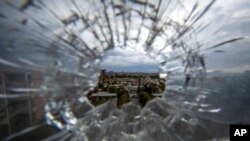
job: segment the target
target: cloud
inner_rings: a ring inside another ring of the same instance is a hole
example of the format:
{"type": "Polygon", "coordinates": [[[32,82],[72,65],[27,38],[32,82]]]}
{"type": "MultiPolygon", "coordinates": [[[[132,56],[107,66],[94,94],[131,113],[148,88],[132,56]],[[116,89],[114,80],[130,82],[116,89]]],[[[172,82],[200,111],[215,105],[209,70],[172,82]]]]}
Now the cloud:
{"type": "MultiPolygon", "coordinates": [[[[209,46],[231,38],[240,37],[246,37],[243,40],[228,44],[226,44],[214,50],[205,52],[206,56],[206,64],[208,69],[215,70],[219,70],[235,72],[241,72],[247,69],[250,62],[250,46],[249,48],[250,40],[249,41],[250,33],[250,26],[249,28],[250,20],[249,16],[250,10],[249,11],[250,2],[247,0],[230,0],[226,2],[222,0],[216,1],[216,5],[220,9],[216,9],[212,12],[213,18],[221,14],[221,18],[215,19],[218,21],[213,21],[211,25],[212,25],[211,32],[218,27],[221,27],[221,30],[212,36],[208,37],[209,34],[205,34],[202,36],[208,39],[211,44],[207,46],[209,46]],[[218,50],[224,50],[224,53],[216,53],[213,51],[218,50]],[[225,20],[219,20],[223,18],[225,20]]],[[[209,29],[205,31],[210,31],[209,29]]]]}
{"type": "Polygon", "coordinates": [[[241,9],[243,10],[236,11],[233,15],[232,17],[235,18],[239,18],[250,17],[249,15],[250,11],[250,9],[241,9]]]}
{"type": "Polygon", "coordinates": [[[142,72],[148,71],[152,72],[153,71],[157,71],[158,69],[158,64],[152,59],[145,54],[141,53],[140,52],[128,49],[115,48],[115,49],[109,51],[104,55],[103,60],[101,63],[101,67],[109,70],[118,71],[144,71],[142,72]]]}

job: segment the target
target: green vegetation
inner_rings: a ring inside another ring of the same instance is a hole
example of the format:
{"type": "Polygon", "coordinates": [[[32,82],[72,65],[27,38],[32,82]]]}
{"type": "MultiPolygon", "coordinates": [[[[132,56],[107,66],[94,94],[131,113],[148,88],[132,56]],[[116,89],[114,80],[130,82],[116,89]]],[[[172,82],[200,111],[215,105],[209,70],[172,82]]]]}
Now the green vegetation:
{"type": "Polygon", "coordinates": [[[129,102],[130,100],[129,96],[129,92],[122,87],[119,87],[116,92],[117,92],[117,104],[118,108],[119,108],[123,107],[121,106],[129,102]]]}
{"type": "Polygon", "coordinates": [[[165,87],[166,87],[164,82],[160,82],[159,85],[159,87],[162,93],[165,89],[165,87]]]}
{"type": "Polygon", "coordinates": [[[98,84],[98,88],[99,88],[103,89],[104,87],[104,85],[103,84],[99,82],[98,84]]]}
{"type": "Polygon", "coordinates": [[[147,92],[148,94],[159,93],[161,91],[159,86],[156,84],[152,83],[148,83],[143,86],[143,91],[147,92]]]}
{"type": "MultiPolygon", "coordinates": [[[[130,100],[130,94],[132,94],[137,93],[139,98],[140,99],[138,99],[142,106],[143,106],[149,101],[154,98],[153,94],[163,92],[165,89],[165,84],[163,80],[159,78],[159,75],[155,74],[146,74],[120,73],[111,73],[109,74],[102,74],[103,76],[101,80],[95,88],[88,95],[90,101],[93,105],[97,106],[104,103],[109,100],[116,97],[114,95],[109,97],[110,96],[99,96],[95,95],[94,97],[91,96],[92,94],[100,92],[104,92],[116,94],[117,102],[117,106],[120,108],[125,104],[129,102],[130,100]]],[[[136,99],[137,96],[132,97],[136,99]]]]}
{"type": "Polygon", "coordinates": [[[118,108],[119,108],[123,107],[121,106],[129,102],[130,101],[129,96],[129,94],[124,94],[118,98],[117,99],[117,104],[118,108]]]}
{"type": "Polygon", "coordinates": [[[125,87],[119,87],[116,92],[117,94],[117,96],[118,99],[121,97],[123,96],[121,95],[128,94],[130,93],[128,91],[123,88],[125,87]]]}
{"type": "Polygon", "coordinates": [[[106,87],[109,93],[117,93],[118,90],[117,87],[111,85],[106,87]]]}
{"type": "Polygon", "coordinates": [[[91,99],[90,100],[93,105],[96,106],[100,105],[108,101],[109,99],[108,100],[104,98],[98,97],[97,98],[91,99]]]}
{"type": "Polygon", "coordinates": [[[142,106],[145,106],[147,102],[153,99],[155,97],[153,95],[146,92],[143,92],[139,93],[139,99],[142,106]]]}
{"type": "MultiPolygon", "coordinates": [[[[118,108],[119,108],[123,107],[121,106],[129,102],[130,100],[129,93],[128,91],[123,88],[125,87],[123,87],[107,86],[106,88],[108,91],[108,92],[112,93],[116,93],[117,95],[117,104],[118,108]]],[[[98,97],[93,98],[92,99],[91,94],[95,92],[93,91],[91,91],[88,95],[87,93],[88,98],[93,105],[96,106],[100,105],[106,102],[112,98],[98,97]]],[[[102,87],[104,88],[106,87],[102,87]]]]}

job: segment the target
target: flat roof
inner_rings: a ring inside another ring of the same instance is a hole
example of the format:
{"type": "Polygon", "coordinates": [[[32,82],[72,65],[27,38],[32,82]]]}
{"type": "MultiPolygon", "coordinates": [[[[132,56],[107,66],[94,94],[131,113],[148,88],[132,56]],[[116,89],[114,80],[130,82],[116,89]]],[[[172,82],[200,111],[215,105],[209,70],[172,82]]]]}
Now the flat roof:
{"type": "Polygon", "coordinates": [[[110,96],[110,97],[118,95],[115,93],[101,92],[97,92],[99,93],[95,93],[90,96],[92,96],[97,97],[95,96],[101,97],[105,97],[110,96]]]}

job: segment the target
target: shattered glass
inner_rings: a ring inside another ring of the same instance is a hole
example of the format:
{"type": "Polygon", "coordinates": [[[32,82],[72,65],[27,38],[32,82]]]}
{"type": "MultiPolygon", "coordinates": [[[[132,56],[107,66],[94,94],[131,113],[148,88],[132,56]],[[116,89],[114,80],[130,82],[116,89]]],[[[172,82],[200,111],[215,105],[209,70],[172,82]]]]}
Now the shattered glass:
{"type": "Polygon", "coordinates": [[[41,138],[37,140],[61,140],[122,141],[183,140],[187,141],[202,140],[222,140],[228,138],[228,124],[233,123],[249,123],[250,112],[246,110],[250,105],[246,103],[249,98],[249,71],[244,72],[240,77],[218,77],[215,70],[226,70],[223,66],[211,64],[216,61],[231,64],[230,60],[226,60],[222,54],[228,53],[232,56],[240,55],[237,50],[249,42],[248,37],[249,28],[240,29],[249,22],[249,18],[243,16],[249,13],[248,9],[242,12],[239,8],[250,3],[246,1],[238,1],[230,0],[227,5],[223,0],[210,0],[206,1],[198,0],[18,0],[1,0],[0,5],[0,52],[1,74],[5,72],[21,72],[34,71],[42,74],[42,81],[38,88],[21,88],[17,86],[12,88],[17,94],[9,94],[1,91],[0,98],[5,104],[14,99],[25,97],[24,93],[30,97],[35,91],[37,96],[44,98],[44,111],[45,123],[33,125],[18,132],[13,133],[9,130],[9,136],[4,140],[11,140],[47,124],[56,127],[56,131],[45,138],[41,138]],[[143,108],[131,102],[118,110],[114,101],[108,102],[96,108],[90,103],[85,95],[97,85],[101,61],[104,53],[112,48],[130,48],[148,55],[158,63],[160,75],[166,78],[166,88],[163,97],[152,100],[143,108]]]}

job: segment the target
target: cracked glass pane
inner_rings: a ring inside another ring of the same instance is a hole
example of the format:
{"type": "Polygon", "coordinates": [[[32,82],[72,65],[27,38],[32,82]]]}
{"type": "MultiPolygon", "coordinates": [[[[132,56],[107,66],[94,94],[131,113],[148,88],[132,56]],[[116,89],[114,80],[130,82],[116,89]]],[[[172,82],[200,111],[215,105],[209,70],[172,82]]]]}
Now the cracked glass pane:
{"type": "Polygon", "coordinates": [[[249,47],[249,7],[250,3],[246,0],[230,0],[226,2],[222,0],[210,0],[206,1],[198,0],[18,0],[0,0],[0,69],[1,73],[0,98],[0,139],[11,140],[84,140],[98,141],[103,140],[136,141],[184,140],[188,141],[199,140],[227,140],[229,136],[227,131],[229,124],[244,123],[250,123],[249,102],[249,47]],[[100,74],[100,63],[108,50],[117,48],[130,49],[144,53],[155,61],[159,67],[159,75],[164,78],[166,87],[161,98],[155,98],[142,107],[135,103],[124,104],[119,110],[114,101],[104,103],[96,107],[89,101],[87,95],[97,85],[100,74]]]}
{"type": "Polygon", "coordinates": [[[131,102],[135,103],[137,105],[144,106],[149,101],[157,97],[162,97],[165,89],[165,79],[160,77],[158,64],[151,58],[146,55],[146,52],[143,53],[130,48],[123,49],[119,48],[114,48],[116,49],[109,50],[104,54],[100,63],[100,74],[98,82],[94,89],[88,92],[87,96],[92,104],[96,106],[111,100],[115,100],[119,109],[125,104],[131,102]]]}

